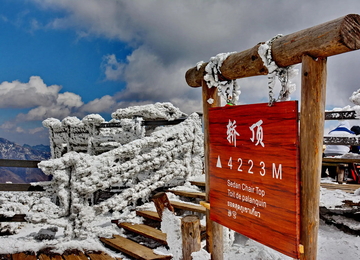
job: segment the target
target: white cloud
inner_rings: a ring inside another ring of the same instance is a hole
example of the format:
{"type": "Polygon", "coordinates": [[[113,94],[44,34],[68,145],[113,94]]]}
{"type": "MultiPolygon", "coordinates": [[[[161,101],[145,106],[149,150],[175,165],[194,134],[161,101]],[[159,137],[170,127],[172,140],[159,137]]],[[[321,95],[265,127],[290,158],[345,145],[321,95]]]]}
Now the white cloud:
{"type": "Polygon", "coordinates": [[[18,133],[25,133],[25,131],[21,126],[20,128],[19,126],[15,128],[15,131],[18,133]]]}
{"type": "Polygon", "coordinates": [[[50,117],[60,118],[61,119],[72,114],[76,112],[77,109],[81,107],[83,103],[80,96],[76,94],[68,92],[63,93],[59,93],[56,102],[53,103],[47,106],[42,105],[32,109],[26,114],[20,113],[16,118],[16,122],[27,121],[34,121],[43,120],[50,117]]]}
{"type": "Polygon", "coordinates": [[[28,83],[22,83],[16,80],[16,81],[9,82],[5,81],[0,84],[0,108],[28,108],[41,105],[47,106],[55,102],[58,97],[58,93],[61,87],[57,85],[46,86],[43,81],[39,76],[31,76],[28,83]]]}
{"type": "Polygon", "coordinates": [[[0,124],[0,128],[5,130],[8,131],[14,128],[15,126],[16,128],[16,124],[14,122],[10,121],[8,121],[4,122],[1,126],[0,124]]]}
{"type": "Polygon", "coordinates": [[[103,67],[106,79],[107,80],[115,81],[117,80],[121,80],[123,75],[123,72],[125,65],[124,63],[118,62],[115,54],[110,54],[103,57],[103,59],[102,67],[103,67]]]}
{"type": "Polygon", "coordinates": [[[35,134],[41,132],[43,132],[45,130],[44,127],[37,127],[35,128],[30,129],[27,131],[31,134],[35,134]]]}
{"type": "Polygon", "coordinates": [[[96,113],[107,112],[109,113],[114,112],[114,107],[116,104],[116,102],[112,96],[106,95],[99,99],[98,98],[94,100],[89,102],[83,106],[81,107],[81,111],[85,113],[96,113]]]}
{"type": "Polygon", "coordinates": [[[60,107],[76,108],[80,107],[84,104],[82,101],[80,96],[74,93],[68,92],[64,92],[66,93],[60,93],[57,100],[56,105],[60,107]]]}

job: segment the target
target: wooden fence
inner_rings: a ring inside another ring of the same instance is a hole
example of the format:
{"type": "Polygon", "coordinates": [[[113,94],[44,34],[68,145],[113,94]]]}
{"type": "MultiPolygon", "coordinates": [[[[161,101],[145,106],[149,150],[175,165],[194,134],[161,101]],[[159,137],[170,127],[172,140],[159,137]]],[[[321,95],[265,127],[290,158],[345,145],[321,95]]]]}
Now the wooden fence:
{"type": "MultiPolygon", "coordinates": [[[[13,184],[7,183],[5,184],[0,184],[0,191],[28,192],[37,191],[44,191],[43,187],[29,184],[13,184]]],[[[10,167],[33,168],[38,168],[38,163],[41,161],[29,160],[22,160],[4,159],[0,159],[0,167],[10,167]]],[[[0,222],[26,222],[25,217],[27,216],[24,214],[15,214],[15,215],[11,217],[7,217],[2,215],[0,215],[0,222]]]]}
{"type": "MultiPolygon", "coordinates": [[[[29,184],[14,184],[10,183],[2,184],[0,182],[0,192],[3,191],[8,192],[6,191],[21,192],[44,191],[44,188],[42,186],[29,184]]],[[[10,167],[33,168],[38,168],[38,164],[42,161],[32,160],[24,160],[4,159],[0,159],[0,167],[10,167]]],[[[170,121],[164,120],[141,121],[143,126],[153,127],[171,125],[175,125],[182,122],[187,118],[181,118],[170,121]]],[[[27,216],[24,214],[16,214],[12,217],[7,217],[0,214],[0,222],[26,222],[25,217],[27,216]]],[[[116,193],[110,191],[110,189],[104,191],[98,191],[94,193],[94,201],[101,199],[103,197],[108,198],[116,193]]],[[[121,127],[121,124],[117,123],[103,123],[98,126],[100,128],[117,128],[121,127]]]]}

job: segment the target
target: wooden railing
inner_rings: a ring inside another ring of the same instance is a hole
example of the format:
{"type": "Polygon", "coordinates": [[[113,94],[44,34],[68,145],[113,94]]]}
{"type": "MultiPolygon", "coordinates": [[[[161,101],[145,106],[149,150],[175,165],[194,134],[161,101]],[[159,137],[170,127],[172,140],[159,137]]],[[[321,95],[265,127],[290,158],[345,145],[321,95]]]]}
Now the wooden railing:
{"type": "MultiPolygon", "coordinates": [[[[338,183],[342,184],[346,180],[344,179],[345,175],[345,169],[348,169],[349,164],[360,164],[360,158],[330,158],[326,157],[322,159],[322,166],[332,166],[336,167],[337,179],[338,183]]],[[[324,136],[323,143],[325,145],[335,145],[356,146],[360,146],[360,136],[336,137],[338,136],[324,136]]],[[[327,111],[325,114],[325,120],[360,120],[357,116],[356,111],[327,111]]],[[[359,180],[353,180],[356,182],[359,180]]]]}
{"type": "Polygon", "coordinates": [[[5,159],[0,159],[0,167],[14,167],[31,168],[38,168],[37,164],[41,161],[33,160],[23,160],[5,159]]]}
{"type": "MultiPolygon", "coordinates": [[[[44,191],[43,187],[35,185],[25,183],[23,184],[17,184],[7,183],[5,184],[1,183],[0,186],[0,192],[4,191],[7,192],[19,192],[44,191]]],[[[4,159],[0,159],[0,167],[10,167],[33,168],[38,168],[38,163],[41,161],[29,160],[24,160],[4,159]]],[[[24,214],[15,214],[15,215],[11,217],[7,217],[0,214],[0,222],[26,222],[25,217],[27,216],[24,214]]]]}

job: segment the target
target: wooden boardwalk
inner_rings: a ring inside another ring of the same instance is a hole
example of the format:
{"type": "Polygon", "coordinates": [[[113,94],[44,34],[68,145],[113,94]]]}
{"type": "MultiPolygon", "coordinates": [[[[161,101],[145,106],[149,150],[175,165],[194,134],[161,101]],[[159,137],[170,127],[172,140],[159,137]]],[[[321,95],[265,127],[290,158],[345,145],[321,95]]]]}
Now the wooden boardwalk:
{"type": "Polygon", "coordinates": [[[334,190],[338,189],[348,193],[354,194],[355,190],[359,189],[360,187],[360,185],[358,184],[347,184],[329,183],[321,183],[321,187],[332,190],[334,190]]]}
{"type": "Polygon", "coordinates": [[[37,254],[29,252],[24,252],[13,254],[0,255],[0,260],[121,260],[121,258],[114,258],[107,254],[103,252],[88,252],[84,253],[77,251],[72,251],[74,252],[64,253],[63,255],[51,253],[39,253],[37,254]]]}

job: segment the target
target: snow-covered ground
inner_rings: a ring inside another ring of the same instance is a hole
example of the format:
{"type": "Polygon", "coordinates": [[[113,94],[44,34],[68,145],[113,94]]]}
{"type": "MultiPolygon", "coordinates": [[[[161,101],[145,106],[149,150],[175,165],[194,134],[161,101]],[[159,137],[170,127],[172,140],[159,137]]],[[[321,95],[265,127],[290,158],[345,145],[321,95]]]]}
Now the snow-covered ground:
{"type": "MultiPolygon", "coordinates": [[[[52,247],[54,252],[62,253],[65,249],[74,248],[82,250],[101,250],[115,257],[121,256],[125,259],[124,255],[116,254],[103,246],[97,237],[90,237],[86,239],[73,239],[69,240],[64,234],[64,228],[59,227],[54,239],[40,241],[36,239],[40,229],[44,229],[54,226],[62,226],[54,222],[54,225],[34,224],[25,223],[21,224],[13,223],[17,233],[13,235],[0,237],[0,254],[12,253],[33,250],[37,251],[45,247],[52,247]]],[[[321,221],[320,224],[318,244],[318,259],[330,260],[347,259],[360,259],[360,237],[346,234],[335,227],[328,225],[321,221]]],[[[229,239],[225,240],[226,246],[225,245],[224,259],[228,260],[237,259],[249,260],[258,259],[292,259],[239,234],[235,234],[233,240],[229,239]]],[[[115,224],[109,222],[115,218],[124,221],[128,221],[139,223],[143,220],[136,216],[134,211],[125,211],[122,214],[97,217],[91,220],[95,225],[103,230],[104,237],[113,234],[119,234],[123,235],[121,230],[117,228],[115,224]]],[[[181,239],[176,231],[180,229],[180,217],[172,217],[168,214],[164,214],[164,221],[162,225],[162,230],[173,230],[173,234],[169,236],[168,241],[169,245],[174,245],[168,250],[161,248],[156,249],[156,253],[172,254],[176,257],[179,251],[181,252],[181,239]]],[[[339,205],[341,205],[343,200],[351,200],[355,202],[360,202],[360,188],[353,194],[346,193],[340,190],[329,190],[321,187],[321,200],[320,205],[329,208],[334,208],[339,205]]],[[[193,259],[200,260],[207,259],[207,253],[203,250],[193,255],[193,259]]],[[[146,203],[137,209],[155,210],[154,206],[150,203],[146,203]]],[[[197,188],[186,183],[187,184],[181,188],[185,190],[196,190],[197,188]]],[[[170,193],[167,193],[171,199],[178,199],[178,197],[170,193]]]]}

